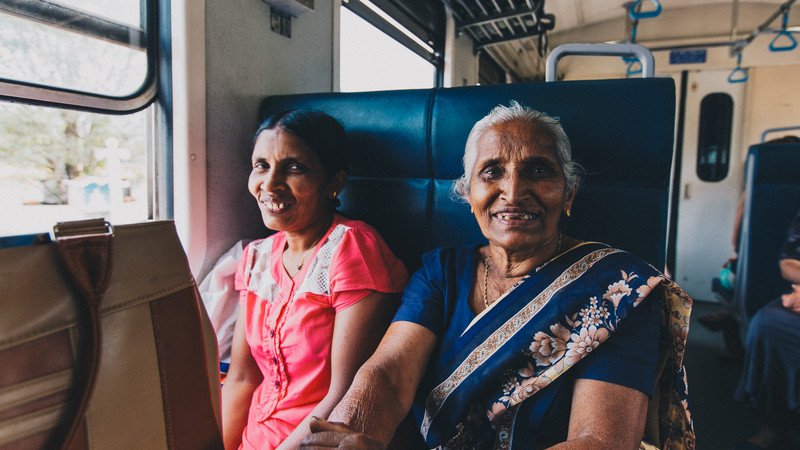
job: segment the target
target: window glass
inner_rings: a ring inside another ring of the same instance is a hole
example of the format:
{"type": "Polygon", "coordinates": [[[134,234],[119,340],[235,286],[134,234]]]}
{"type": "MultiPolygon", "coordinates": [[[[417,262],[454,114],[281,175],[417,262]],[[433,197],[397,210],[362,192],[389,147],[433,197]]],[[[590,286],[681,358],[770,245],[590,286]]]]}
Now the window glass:
{"type": "Polygon", "coordinates": [[[54,2],[77,10],[81,10],[95,16],[104,17],[117,22],[133,27],[138,27],[140,24],[140,4],[138,1],[120,0],[104,0],[100,1],[94,0],[49,0],[54,2]]]}
{"type": "Polygon", "coordinates": [[[341,7],[340,61],[340,91],[345,92],[421,88],[433,88],[435,79],[435,66],[373,26],[346,8],[341,7]]]}
{"type": "Polygon", "coordinates": [[[115,224],[142,221],[148,219],[148,154],[150,109],[127,115],[107,115],[61,109],[0,102],[0,211],[0,236],[47,232],[56,222],[101,217],[115,224]]]}
{"type": "Polygon", "coordinates": [[[49,231],[56,222],[101,217],[116,224],[142,221],[150,218],[153,207],[151,203],[153,106],[131,113],[148,104],[154,92],[152,88],[141,94],[148,72],[147,42],[143,5],[156,5],[152,0],[18,0],[0,4],[0,93],[4,98],[0,103],[0,211],[0,237],[49,231]],[[85,109],[115,111],[110,115],[85,109]]]}
{"type": "Polygon", "coordinates": [[[46,7],[44,2],[28,0],[0,8],[0,78],[62,89],[67,89],[115,97],[123,97],[135,94],[145,82],[148,69],[144,31],[139,24],[139,0],[76,0],[46,7]],[[98,16],[89,15],[87,11],[102,14],[98,16]]]}
{"type": "Polygon", "coordinates": [[[702,181],[714,182],[722,180],[727,176],[729,168],[731,136],[732,131],[733,103],[731,96],[725,93],[713,93],[704,97],[701,102],[698,141],[697,163],[696,165],[697,175],[702,181]]]}

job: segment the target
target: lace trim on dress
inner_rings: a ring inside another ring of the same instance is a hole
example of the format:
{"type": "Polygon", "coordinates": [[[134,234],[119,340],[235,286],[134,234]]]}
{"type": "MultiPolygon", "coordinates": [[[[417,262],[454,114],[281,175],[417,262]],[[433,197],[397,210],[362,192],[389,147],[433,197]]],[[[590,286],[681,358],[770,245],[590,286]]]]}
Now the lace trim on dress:
{"type": "Polygon", "coordinates": [[[248,277],[247,285],[249,290],[254,293],[260,298],[272,303],[277,299],[280,292],[280,287],[273,277],[270,268],[271,254],[273,239],[268,237],[251,248],[252,253],[247,271],[248,277]]]}
{"type": "Polygon", "coordinates": [[[331,295],[330,278],[329,273],[334,253],[341,243],[345,234],[349,227],[338,223],[322,243],[315,257],[311,260],[305,277],[297,291],[327,296],[331,295]]]}

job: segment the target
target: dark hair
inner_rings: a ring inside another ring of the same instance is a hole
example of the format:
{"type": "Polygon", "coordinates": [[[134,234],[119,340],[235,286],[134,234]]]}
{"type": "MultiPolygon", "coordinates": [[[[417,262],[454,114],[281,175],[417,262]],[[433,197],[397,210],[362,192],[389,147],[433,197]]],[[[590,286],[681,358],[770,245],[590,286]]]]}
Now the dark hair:
{"type": "Polygon", "coordinates": [[[763,143],[768,144],[783,144],[800,143],[800,138],[796,136],[792,135],[787,135],[782,137],[769,140],[763,143]]]}
{"type": "Polygon", "coordinates": [[[320,159],[327,176],[330,177],[341,171],[349,172],[349,164],[347,151],[348,145],[347,135],[343,127],[336,119],[325,113],[317,110],[301,109],[288,109],[272,115],[262,122],[255,133],[251,147],[251,154],[258,137],[263,131],[278,128],[282,129],[301,139],[320,159]]]}

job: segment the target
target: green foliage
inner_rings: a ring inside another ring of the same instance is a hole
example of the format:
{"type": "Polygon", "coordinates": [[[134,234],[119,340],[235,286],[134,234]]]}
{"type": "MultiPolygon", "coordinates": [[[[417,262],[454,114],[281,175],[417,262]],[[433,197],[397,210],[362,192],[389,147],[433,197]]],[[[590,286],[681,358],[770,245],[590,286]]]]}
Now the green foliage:
{"type": "Polygon", "coordinates": [[[113,137],[119,141],[119,148],[129,151],[130,157],[122,156],[125,177],[134,182],[143,180],[145,176],[146,158],[146,131],[143,113],[127,116],[110,116],[76,111],[0,102],[0,162],[18,169],[16,177],[18,181],[38,181],[45,185],[58,186],[51,194],[65,202],[66,185],[64,181],[82,176],[107,176],[106,160],[99,160],[95,150],[105,148],[107,139],[113,137]]]}
{"type": "MultiPolygon", "coordinates": [[[[143,112],[122,116],[103,115],[64,109],[43,107],[0,101],[0,181],[11,180],[29,186],[38,184],[49,193],[47,202],[66,203],[66,181],[83,176],[108,176],[108,163],[96,150],[106,148],[108,138],[117,139],[121,163],[121,177],[135,183],[145,179],[147,162],[147,114],[143,112]]],[[[147,70],[145,51],[0,12],[0,77],[32,83],[115,96],[132,94],[142,83],[147,70]]],[[[70,7],[123,21],[138,26],[139,2],[135,0],[74,0],[66,2],[70,7]]]]}

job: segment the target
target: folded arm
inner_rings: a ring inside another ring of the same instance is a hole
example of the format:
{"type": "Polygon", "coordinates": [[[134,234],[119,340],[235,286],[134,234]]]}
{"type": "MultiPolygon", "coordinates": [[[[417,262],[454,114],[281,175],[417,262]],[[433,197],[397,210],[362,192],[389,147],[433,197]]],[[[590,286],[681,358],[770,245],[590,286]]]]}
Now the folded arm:
{"type": "Polygon", "coordinates": [[[786,258],[779,261],[782,277],[793,284],[800,284],[800,260],[790,258],[786,258]]]}
{"type": "Polygon", "coordinates": [[[648,396],[640,391],[620,385],[589,379],[579,379],[575,381],[567,441],[551,448],[556,449],[638,449],[642,440],[647,414],[648,396]]]}

